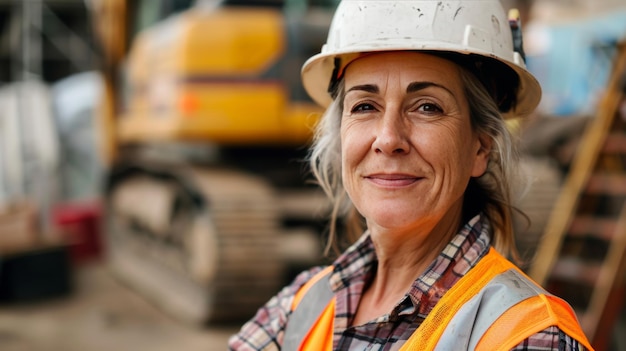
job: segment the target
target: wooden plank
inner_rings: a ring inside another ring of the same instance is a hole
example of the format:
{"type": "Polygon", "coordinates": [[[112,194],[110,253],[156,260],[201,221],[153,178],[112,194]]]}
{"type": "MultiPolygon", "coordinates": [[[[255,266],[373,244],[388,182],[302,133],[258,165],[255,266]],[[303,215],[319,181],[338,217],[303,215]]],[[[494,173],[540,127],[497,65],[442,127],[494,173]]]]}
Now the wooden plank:
{"type": "Polygon", "coordinates": [[[626,173],[617,173],[597,172],[592,174],[587,185],[586,192],[590,194],[610,194],[613,196],[626,196],[626,173]]]}
{"type": "Polygon", "coordinates": [[[614,132],[615,133],[610,133],[607,137],[603,150],[604,153],[613,154],[626,154],[626,134],[614,132]]]}
{"type": "Polygon", "coordinates": [[[613,219],[600,218],[591,216],[578,216],[573,220],[568,232],[568,235],[574,237],[582,237],[587,235],[591,235],[600,239],[608,241],[612,239],[616,231],[617,221],[613,219]]]}
{"type": "Polygon", "coordinates": [[[560,257],[555,263],[553,270],[551,273],[551,278],[564,281],[579,282],[589,286],[593,286],[596,285],[598,277],[602,268],[599,263],[586,261],[579,259],[576,257],[560,257]]]}
{"type": "Polygon", "coordinates": [[[616,227],[615,234],[610,246],[605,262],[599,272],[592,297],[585,316],[588,320],[585,332],[586,332],[589,339],[593,341],[598,330],[599,325],[609,311],[613,307],[608,305],[607,302],[611,294],[618,286],[622,285],[626,261],[626,205],[622,210],[618,223],[616,227]]]}
{"type": "Polygon", "coordinates": [[[621,88],[623,71],[626,71],[626,45],[622,44],[619,49],[607,91],[598,108],[598,114],[591,122],[583,135],[572,164],[571,171],[565,182],[548,222],[535,259],[529,271],[529,275],[540,284],[545,284],[557,258],[565,234],[575,217],[580,197],[597,161],[598,156],[602,150],[621,102],[622,96],[618,93],[621,88]]]}

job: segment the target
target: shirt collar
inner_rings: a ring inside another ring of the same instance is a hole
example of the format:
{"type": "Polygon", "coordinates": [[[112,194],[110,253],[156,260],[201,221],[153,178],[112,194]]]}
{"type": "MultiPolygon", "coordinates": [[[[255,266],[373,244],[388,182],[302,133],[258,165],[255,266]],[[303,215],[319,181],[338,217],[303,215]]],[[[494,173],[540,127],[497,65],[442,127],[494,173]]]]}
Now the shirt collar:
{"type": "MultiPolygon", "coordinates": [[[[428,314],[444,293],[448,290],[480,260],[488,251],[490,243],[490,235],[491,229],[488,221],[485,216],[479,214],[466,223],[446,246],[425,272],[414,283],[402,302],[409,298],[415,308],[419,308],[420,314],[428,314]]],[[[355,280],[366,280],[371,279],[372,269],[377,263],[376,252],[369,232],[367,231],[334,262],[334,271],[330,278],[331,287],[335,292],[346,287],[355,280]]],[[[408,311],[405,306],[403,310],[408,311]]]]}
{"type": "Polygon", "coordinates": [[[490,244],[491,230],[489,223],[484,215],[477,215],[465,224],[433,262],[427,271],[418,278],[407,295],[423,316],[427,315],[445,293],[488,253],[490,244]]]}

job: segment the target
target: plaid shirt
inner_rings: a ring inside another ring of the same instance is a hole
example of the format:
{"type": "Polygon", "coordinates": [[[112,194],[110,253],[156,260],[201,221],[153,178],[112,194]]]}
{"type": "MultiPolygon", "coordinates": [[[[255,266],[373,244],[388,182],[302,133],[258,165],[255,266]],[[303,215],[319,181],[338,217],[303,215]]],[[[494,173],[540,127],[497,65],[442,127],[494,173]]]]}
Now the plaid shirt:
{"type": "MultiPolygon", "coordinates": [[[[477,216],[465,225],[434,261],[426,272],[417,279],[405,296],[389,313],[362,325],[352,326],[351,322],[355,314],[364,288],[373,277],[377,262],[376,254],[370,236],[366,233],[332,264],[336,267],[330,278],[331,286],[335,294],[336,300],[334,328],[334,350],[398,350],[401,346],[419,326],[444,294],[448,290],[476,264],[489,251],[489,225],[481,216],[477,216]]],[[[229,339],[229,350],[280,350],[284,334],[284,330],[290,314],[293,297],[300,287],[322,268],[318,267],[300,274],[291,285],[287,286],[258,311],[255,317],[243,326],[239,333],[229,339]]],[[[549,327],[525,340],[512,350],[522,351],[569,350],[584,350],[583,346],[556,327],[549,327]]]]}

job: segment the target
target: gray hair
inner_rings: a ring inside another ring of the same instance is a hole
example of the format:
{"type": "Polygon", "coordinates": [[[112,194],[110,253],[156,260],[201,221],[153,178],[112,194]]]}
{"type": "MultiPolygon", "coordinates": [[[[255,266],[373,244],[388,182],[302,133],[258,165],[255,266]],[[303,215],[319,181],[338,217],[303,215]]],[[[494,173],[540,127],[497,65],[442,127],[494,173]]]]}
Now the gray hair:
{"type": "MultiPolygon", "coordinates": [[[[460,72],[465,94],[469,103],[471,126],[478,134],[491,139],[492,143],[487,169],[482,176],[471,179],[464,195],[464,218],[481,212],[486,215],[493,229],[492,244],[499,252],[518,260],[513,230],[512,181],[517,174],[516,170],[518,158],[517,148],[496,103],[476,76],[466,68],[460,67],[460,72]]],[[[327,254],[332,247],[338,250],[337,242],[337,223],[340,218],[348,221],[346,228],[349,240],[355,240],[363,231],[364,225],[346,193],[341,178],[341,149],[340,132],[341,118],[343,111],[344,87],[343,79],[338,86],[338,95],[327,109],[317,126],[313,142],[309,155],[309,163],[313,174],[333,205],[330,219],[329,238],[326,248],[327,254]]]]}

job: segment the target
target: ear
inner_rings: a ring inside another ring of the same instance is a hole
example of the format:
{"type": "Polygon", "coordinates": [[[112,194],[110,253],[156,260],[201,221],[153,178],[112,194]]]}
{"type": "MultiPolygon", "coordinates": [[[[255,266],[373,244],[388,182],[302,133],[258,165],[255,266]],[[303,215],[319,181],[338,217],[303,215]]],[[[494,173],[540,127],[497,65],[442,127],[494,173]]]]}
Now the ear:
{"type": "Polygon", "coordinates": [[[489,161],[493,140],[485,135],[481,135],[478,139],[478,145],[474,161],[471,175],[474,177],[478,177],[482,176],[485,172],[487,168],[489,161]]]}

